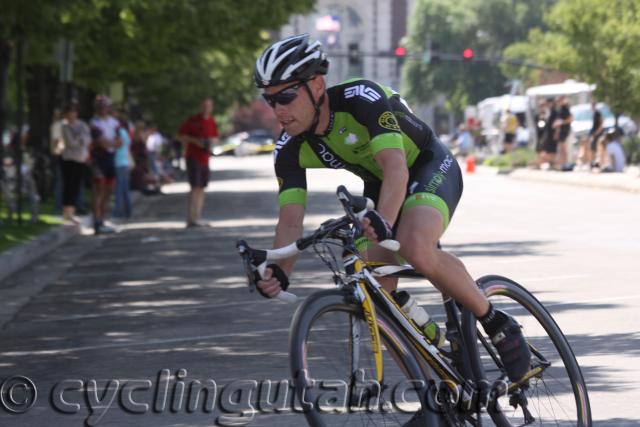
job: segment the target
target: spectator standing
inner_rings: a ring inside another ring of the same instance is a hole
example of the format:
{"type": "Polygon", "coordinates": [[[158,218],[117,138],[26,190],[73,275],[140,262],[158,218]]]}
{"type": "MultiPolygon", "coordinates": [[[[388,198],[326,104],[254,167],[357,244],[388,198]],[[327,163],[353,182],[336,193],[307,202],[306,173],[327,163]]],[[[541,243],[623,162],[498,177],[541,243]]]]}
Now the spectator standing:
{"type": "Polygon", "coordinates": [[[456,156],[460,156],[465,157],[470,154],[473,149],[474,144],[473,137],[468,127],[464,122],[459,125],[459,132],[457,137],[455,141],[456,156]]]}
{"type": "Polygon", "coordinates": [[[86,166],[89,156],[89,147],[91,143],[91,133],[88,125],[78,117],[77,107],[73,104],[68,104],[64,110],[64,121],[60,129],[60,133],[63,144],[63,148],[61,152],[61,161],[63,192],[63,215],[66,220],[77,225],[81,221],[75,215],[75,208],[82,183],[85,178],[86,166]]]}
{"type": "Polygon", "coordinates": [[[178,137],[186,147],[185,156],[190,189],[188,197],[187,218],[186,227],[195,227],[207,225],[201,221],[202,212],[204,201],[204,193],[209,181],[209,163],[211,146],[217,142],[218,132],[217,125],[212,114],[214,105],[212,98],[205,98],[201,105],[201,111],[197,114],[190,117],[182,124],[178,132],[178,137]]]}
{"type": "Polygon", "coordinates": [[[567,140],[571,130],[572,116],[570,110],[568,99],[564,96],[560,96],[558,100],[558,108],[559,110],[557,122],[558,142],[558,165],[559,169],[567,171],[572,169],[568,164],[568,153],[567,140]]]}
{"type": "Polygon", "coordinates": [[[121,143],[118,133],[120,123],[111,114],[111,100],[105,96],[98,96],[96,100],[96,116],[91,120],[92,144],[91,155],[93,179],[93,207],[94,229],[96,234],[116,232],[113,228],[105,224],[105,215],[110,197],[115,183],[115,151],[121,143]]]}
{"type": "Polygon", "coordinates": [[[123,112],[119,112],[117,118],[120,124],[117,130],[121,144],[117,149],[115,153],[115,170],[116,174],[115,195],[115,202],[113,214],[114,217],[127,219],[131,217],[132,211],[130,192],[130,176],[131,164],[130,160],[131,140],[127,115],[123,112]]]}
{"type": "Polygon", "coordinates": [[[156,124],[150,124],[148,127],[149,132],[146,138],[146,147],[149,171],[152,174],[155,181],[160,182],[161,171],[159,165],[159,158],[163,145],[163,137],[158,131],[156,124]]]}
{"type": "Polygon", "coordinates": [[[50,151],[52,158],[52,163],[54,171],[54,208],[56,212],[60,212],[62,210],[63,202],[63,188],[62,175],[61,154],[64,149],[64,142],[62,136],[62,128],[64,121],[63,113],[58,108],[54,112],[54,118],[50,128],[50,151]]]}
{"type": "Polygon", "coordinates": [[[502,118],[502,130],[504,134],[503,145],[503,153],[510,153],[513,149],[516,134],[519,123],[517,118],[515,114],[513,114],[510,108],[507,108],[502,118]]]}
{"type": "Polygon", "coordinates": [[[593,100],[591,104],[592,108],[592,126],[589,133],[589,148],[587,158],[588,164],[593,167],[595,165],[595,161],[598,141],[603,134],[604,133],[603,120],[602,114],[600,112],[597,108],[597,103],[593,100]]]}
{"type": "Polygon", "coordinates": [[[557,145],[559,134],[557,131],[555,124],[558,117],[558,111],[556,107],[556,100],[553,98],[547,98],[547,110],[545,118],[545,124],[542,148],[541,161],[541,167],[547,167],[555,162],[555,158],[557,151],[557,145]]]}

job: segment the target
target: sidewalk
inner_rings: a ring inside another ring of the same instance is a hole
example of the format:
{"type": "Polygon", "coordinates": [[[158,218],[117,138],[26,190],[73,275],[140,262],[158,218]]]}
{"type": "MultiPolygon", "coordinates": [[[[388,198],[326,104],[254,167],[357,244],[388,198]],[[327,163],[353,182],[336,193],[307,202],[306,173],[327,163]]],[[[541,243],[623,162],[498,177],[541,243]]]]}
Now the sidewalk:
{"type": "Polygon", "coordinates": [[[576,171],[564,172],[548,170],[539,170],[524,168],[515,169],[508,172],[499,172],[497,168],[482,166],[478,166],[478,172],[490,174],[504,174],[513,179],[586,187],[591,188],[624,191],[640,193],[640,168],[637,166],[628,167],[624,173],[599,173],[587,171],[576,171]]]}
{"type": "MultiPolygon", "coordinates": [[[[93,234],[90,215],[82,218],[84,222],[80,225],[73,225],[65,224],[55,227],[31,240],[18,245],[0,253],[0,287],[2,287],[2,282],[25,267],[33,263],[42,257],[52,252],[75,236],[83,234],[93,234]]],[[[143,195],[136,191],[131,193],[131,200],[134,207],[143,195]]]]}

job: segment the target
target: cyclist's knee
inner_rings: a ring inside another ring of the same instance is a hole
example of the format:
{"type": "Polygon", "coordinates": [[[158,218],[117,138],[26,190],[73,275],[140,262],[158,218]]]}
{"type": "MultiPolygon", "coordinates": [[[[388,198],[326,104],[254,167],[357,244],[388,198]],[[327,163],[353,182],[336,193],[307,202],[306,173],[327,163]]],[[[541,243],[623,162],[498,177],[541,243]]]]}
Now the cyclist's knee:
{"type": "Polygon", "coordinates": [[[407,261],[424,275],[429,276],[436,271],[438,264],[436,260],[438,254],[437,241],[433,242],[422,240],[418,237],[409,237],[401,242],[401,254],[407,261]]]}

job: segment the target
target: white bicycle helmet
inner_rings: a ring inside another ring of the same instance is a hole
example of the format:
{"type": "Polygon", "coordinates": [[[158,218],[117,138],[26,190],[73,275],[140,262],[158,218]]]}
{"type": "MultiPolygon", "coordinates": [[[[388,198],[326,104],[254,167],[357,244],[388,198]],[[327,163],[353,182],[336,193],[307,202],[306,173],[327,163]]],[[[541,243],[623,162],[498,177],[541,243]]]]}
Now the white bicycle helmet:
{"type": "Polygon", "coordinates": [[[268,47],[257,60],[254,73],[254,79],[257,87],[262,88],[297,81],[307,81],[317,74],[327,74],[329,62],[320,42],[310,40],[309,34],[304,34],[292,36],[277,42],[268,47]]]}

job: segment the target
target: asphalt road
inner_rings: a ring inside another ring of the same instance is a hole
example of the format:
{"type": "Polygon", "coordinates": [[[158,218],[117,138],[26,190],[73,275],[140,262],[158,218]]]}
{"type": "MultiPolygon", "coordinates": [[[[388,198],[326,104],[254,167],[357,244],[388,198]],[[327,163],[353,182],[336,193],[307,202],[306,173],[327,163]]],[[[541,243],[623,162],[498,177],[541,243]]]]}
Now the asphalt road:
{"type": "MultiPolygon", "coordinates": [[[[38,392],[34,406],[18,415],[0,407],[0,426],[205,426],[242,421],[236,412],[266,390],[266,380],[280,381],[289,377],[287,353],[289,322],[295,307],[248,294],[233,242],[242,236],[258,247],[270,246],[277,208],[270,156],[216,159],[205,210],[211,229],[184,229],[185,184],[166,186],[167,195],[145,198],[137,207],[137,216],[115,236],[79,236],[39,263],[0,283],[0,297],[17,294],[26,283],[47,282],[0,330],[0,378],[6,392],[18,374],[33,380],[38,392]],[[211,412],[201,406],[208,395],[202,391],[198,409],[189,408],[189,390],[199,384],[220,396],[211,412]]],[[[595,426],[640,426],[637,409],[640,398],[640,289],[640,254],[639,197],[631,193],[519,181],[506,177],[480,173],[465,176],[465,194],[442,244],[461,258],[475,277],[498,272],[526,285],[548,307],[569,339],[581,365],[589,388],[595,426]]],[[[310,229],[339,212],[333,193],[340,183],[357,192],[362,185],[347,174],[336,171],[314,171],[309,175],[310,195],[306,226],[310,229]]],[[[330,277],[316,257],[301,256],[291,289],[302,296],[330,286],[330,277]]],[[[305,424],[299,413],[255,415],[250,426],[297,426],[305,424]]],[[[414,281],[405,285],[438,317],[438,294],[422,283],[414,281]]],[[[16,385],[13,396],[18,412],[29,390],[16,385]]]]}

